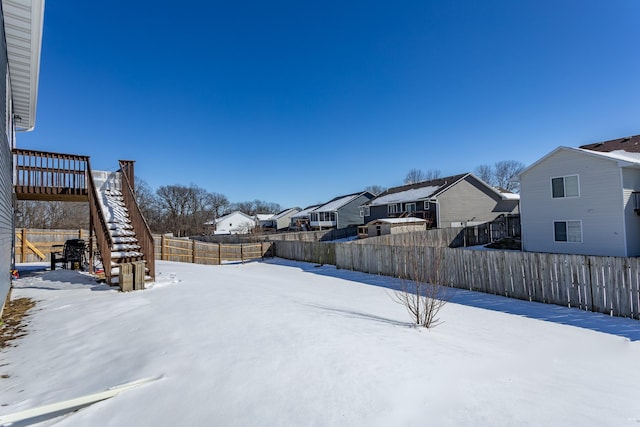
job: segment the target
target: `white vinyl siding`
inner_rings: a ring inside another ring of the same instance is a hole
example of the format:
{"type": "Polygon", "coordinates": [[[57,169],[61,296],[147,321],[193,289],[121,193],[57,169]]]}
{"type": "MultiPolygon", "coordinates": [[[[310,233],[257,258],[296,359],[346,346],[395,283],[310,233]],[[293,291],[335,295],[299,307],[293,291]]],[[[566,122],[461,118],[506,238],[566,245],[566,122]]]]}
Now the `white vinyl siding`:
{"type": "Polygon", "coordinates": [[[594,255],[626,256],[621,174],[618,162],[582,151],[568,148],[559,148],[522,173],[520,177],[521,189],[520,198],[521,229],[523,250],[531,252],[543,252],[594,255]],[[582,244],[578,245],[555,241],[553,221],[572,220],[581,221],[582,233],[582,244]],[[550,186],[552,178],[564,178],[570,176],[579,176],[579,197],[552,198],[550,186]]]}
{"type": "Polygon", "coordinates": [[[624,192],[623,190],[623,204],[625,223],[627,256],[640,256],[640,215],[635,213],[636,203],[634,193],[636,191],[640,191],[640,171],[632,168],[626,168],[622,170],[624,192]]]}

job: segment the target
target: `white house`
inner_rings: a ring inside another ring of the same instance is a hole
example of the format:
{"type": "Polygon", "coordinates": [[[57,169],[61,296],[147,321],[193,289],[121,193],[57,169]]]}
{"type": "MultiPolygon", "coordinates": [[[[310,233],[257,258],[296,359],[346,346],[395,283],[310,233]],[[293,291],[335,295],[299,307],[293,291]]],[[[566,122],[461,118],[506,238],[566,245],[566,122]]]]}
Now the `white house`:
{"type": "Polygon", "coordinates": [[[520,203],[522,246],[524,251],[611,256],[640,256],[640,204],[640,153],[624,151],[622,140],[619,144],[609,144],[605,146],[601,143],[588,146],[612,151],[595,151],[582,148],[559,147],[525,169],[520,175],[520,203]]]}
{"type": "Polygon", "coordinates": [[[215,220],[215,229],[214,234],[249,234],[257,224],[256,219],[240,211],[234,211],[215,220]]]}
{"type": "Polygon", "coordinates": [[[13,160],[12,149],[16,148],[15,133],[21,131],[29,131],[34,129],[37,103],[44,10],[44,0],[3,0],[0,12],[0,78],[2,82],[0,86],[0,101],[1,109],[0,126],[0,314],[3,309],[10,285],[10,270],[13,262],[14,218],[13,160]]]}

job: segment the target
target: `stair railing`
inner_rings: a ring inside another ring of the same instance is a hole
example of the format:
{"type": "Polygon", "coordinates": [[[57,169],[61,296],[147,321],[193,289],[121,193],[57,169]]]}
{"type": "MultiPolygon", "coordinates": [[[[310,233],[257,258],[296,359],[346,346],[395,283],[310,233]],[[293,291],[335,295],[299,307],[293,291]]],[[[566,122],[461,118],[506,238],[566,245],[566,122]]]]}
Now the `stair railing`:
{"type": "Polygon", "coordinates": [[[125,206],[128,211],[130,220],[146,261],[146,265],[150,277],[155,280],[155,248],[153,236],[136,200],[133,189],[134,165],[134,161],[119,160],[122,178],[122,193],[125,206]]]}
{"type": "MultiPolygon", "coordinates": [[[[111,284],[111,255],[112,239],[108,227],[106,219],[99,200],[99,195],[94,182],[89,160],[87,158],[87,180],[89,184],[89,197],[90,217],[92,224],[92,228],[96,238],[96,243],[101,256],[106,280],[107,284],[111,284]]],[[[93,262],[93,254],[90,255],[91,262],[93,262]]],[[[90,267],[93,268],[93,263],[90,267]]]]}

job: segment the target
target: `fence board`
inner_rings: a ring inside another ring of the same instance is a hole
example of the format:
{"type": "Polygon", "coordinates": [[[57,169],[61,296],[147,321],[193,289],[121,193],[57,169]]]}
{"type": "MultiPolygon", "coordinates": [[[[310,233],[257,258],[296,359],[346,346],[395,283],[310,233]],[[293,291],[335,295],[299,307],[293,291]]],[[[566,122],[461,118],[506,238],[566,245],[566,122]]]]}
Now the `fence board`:
{"type": "Polygon", "coordinates": [[[418,259],[423,269],[422,277],[432,277],[436,272],[441,283],[453,287],[509,296],[513,298],[554,304],[638,319],[640,315],[640,259],[556,254],[528,253],[513,251],[479,251],[441,247],[422,247],[418,250],[409,246],[398,246],[356,243],[276,242],[275,256],[317,263],[334,263],[340,268],[409,279],[416,276],[411,267],[412,259],[418,259]]]}

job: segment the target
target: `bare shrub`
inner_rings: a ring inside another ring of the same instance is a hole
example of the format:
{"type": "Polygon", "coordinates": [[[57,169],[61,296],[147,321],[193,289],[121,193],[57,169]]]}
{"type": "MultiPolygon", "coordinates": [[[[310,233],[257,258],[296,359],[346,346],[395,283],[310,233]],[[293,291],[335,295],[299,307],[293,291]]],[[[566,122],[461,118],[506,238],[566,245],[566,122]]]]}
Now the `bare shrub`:
{"type": "Polygon", "coordinates": [[[442,322],[437,317],[440,310],[451,298],[453,289],[442,284],[441,277],[445,261],[442,248],[426,246],[419,233],[411,233],[411,246],[397,249],[405,255],[403,270],[399,275],[401,282],[401,289],[394,291],[391,296],[394,301],[404,306],[415,324],[427,328],[435,327],[442,322]]]}

